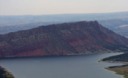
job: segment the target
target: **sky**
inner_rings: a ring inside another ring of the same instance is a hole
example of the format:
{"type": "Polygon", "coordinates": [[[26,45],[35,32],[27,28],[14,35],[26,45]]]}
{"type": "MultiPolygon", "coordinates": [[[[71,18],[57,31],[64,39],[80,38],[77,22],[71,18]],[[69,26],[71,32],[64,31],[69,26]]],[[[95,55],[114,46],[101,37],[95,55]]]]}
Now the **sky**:
{"type": "Polygon", "coordinates": [[[100,13],[113,12],[128,11],[128,0],[0,0],[0,15],[36,15],[57,14],[64,14],[81,13],[100,13]]]}

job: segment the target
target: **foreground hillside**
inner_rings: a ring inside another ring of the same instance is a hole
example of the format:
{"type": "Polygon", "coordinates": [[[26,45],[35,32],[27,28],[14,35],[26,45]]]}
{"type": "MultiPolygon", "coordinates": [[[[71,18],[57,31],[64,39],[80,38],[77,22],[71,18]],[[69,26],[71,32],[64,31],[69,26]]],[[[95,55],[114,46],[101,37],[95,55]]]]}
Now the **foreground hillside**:
{"type": "Polygon", "coordinates": [[[83,22],[66,23],[60,24],[56,24],[45,26],[41,26],[37,28],[33,28],[33,29],[16,32],[11,33],[3,35],[0,35],[0,57],[19,57],[38,56],[42,56],[61,55],[68,55],[81,54],[85,54],[96,53],[106,51],[127,51],[128,49],[128,39],[117,34],[113,32],[106,28],[105,28],[96,21],[89,21],[91,22],[81,21],[83,22]]]}

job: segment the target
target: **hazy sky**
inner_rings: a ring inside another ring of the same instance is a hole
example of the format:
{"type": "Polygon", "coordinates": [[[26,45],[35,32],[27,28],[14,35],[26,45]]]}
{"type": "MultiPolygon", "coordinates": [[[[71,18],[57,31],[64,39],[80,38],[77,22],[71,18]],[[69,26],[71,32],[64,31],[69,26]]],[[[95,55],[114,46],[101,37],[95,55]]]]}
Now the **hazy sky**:
{"type": "Polygon", "coordinates": [[[127,11],[128,11],[128,0],[0,0],[0,15],[36,15],[40,14],[38,15],[47,14],[57,14],[74,13],[97,13],[110,12],[127,11]]]}

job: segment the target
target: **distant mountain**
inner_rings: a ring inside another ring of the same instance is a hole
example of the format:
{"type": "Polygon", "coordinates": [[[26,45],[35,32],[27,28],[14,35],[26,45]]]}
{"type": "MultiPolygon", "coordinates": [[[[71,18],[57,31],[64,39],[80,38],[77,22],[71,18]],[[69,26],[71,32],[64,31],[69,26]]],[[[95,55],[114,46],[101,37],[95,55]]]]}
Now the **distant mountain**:
{"type": "Polygon", "coordinates": [[[45,26],[41,26],[36,28],[10,33],[4,35],[0,35],[0,57],[24,57],[41,56],[64,55],[73,55],[86,54],[97,53],[107,51],[124,51],[128,50],[128,39],[117,34],[99,24],[97,21],[91,21],[89,22],[83,21],[79,22],[69,23],[58,24],[56,24],[45,26]]]}
{"type": "Polygon", "coordinates": [[[128,39],[128,24],[123,24],[125,25],[121,25],[114,30],[116,31],[122,35],[126,36],[128,39]]]}
{"type": "Polygon", "coordinates": [[[115,19],[103,20],[99,21],[102,25],[114,31],[115,32],[128,38],[128,18],[123,18],[121,19],[115,19]]]}
{"type": "Polygon", "coordinates": [[[38,23],[42,22],[46,23],[44,22],[50,23],[48,22],[52,23],[50,22],[55,23],[70,22],[83,21],[87,20],[85,21],[97,20],[104,20],[117,19],[128,18],[128,12],[116,12],[114,13],[100,13],[84,14],[64,14],[48,15],[34,15],[36,16],[32,15],[16,16],[0,16],[0,26],[7,26],[18,25],[23,24],[38,23]]]}
{"type": "Polygon", "coordinates": [[[29,29],[43,25],[46,25],[55,24],[69,22],[83,21],[87,20],[86,21],[98,20],[98,22],[102,24],[104,26],[117,33],[122,35],[126,37],[128,37],[128,29],[120,29],[119,27],[123,25],[128,25],[128,12],[116,12],[114,13],[100,13],[84,14],[66,14],[50,15],[42,15],[34,16],[30,15],[22,16],[0,16],[0,34],[6,34],[4,33],[14,32],[16,31],[29,29]]]}

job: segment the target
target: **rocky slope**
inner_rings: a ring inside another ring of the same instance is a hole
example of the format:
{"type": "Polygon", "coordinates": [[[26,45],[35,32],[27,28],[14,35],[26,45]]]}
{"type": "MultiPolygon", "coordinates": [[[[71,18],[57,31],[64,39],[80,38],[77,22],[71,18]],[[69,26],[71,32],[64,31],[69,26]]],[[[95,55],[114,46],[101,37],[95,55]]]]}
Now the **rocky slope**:
{"type": "Polygon", "coordinates": [[[46,26],[42,26],[35,28],[32,29],[15,32],[3,35],[0,35],[0,57],[22,57],[39,56],[43,56],[60,55],[64,55],[83,54],[96,53],[104,51],[124,51],[128,50],[128,39],[117,34],[106,28],[105,28],[96,21],[91,21],[89,22],[83,21],[80,22],[68,23],[59,24],[55,24],[46,26]]]}

